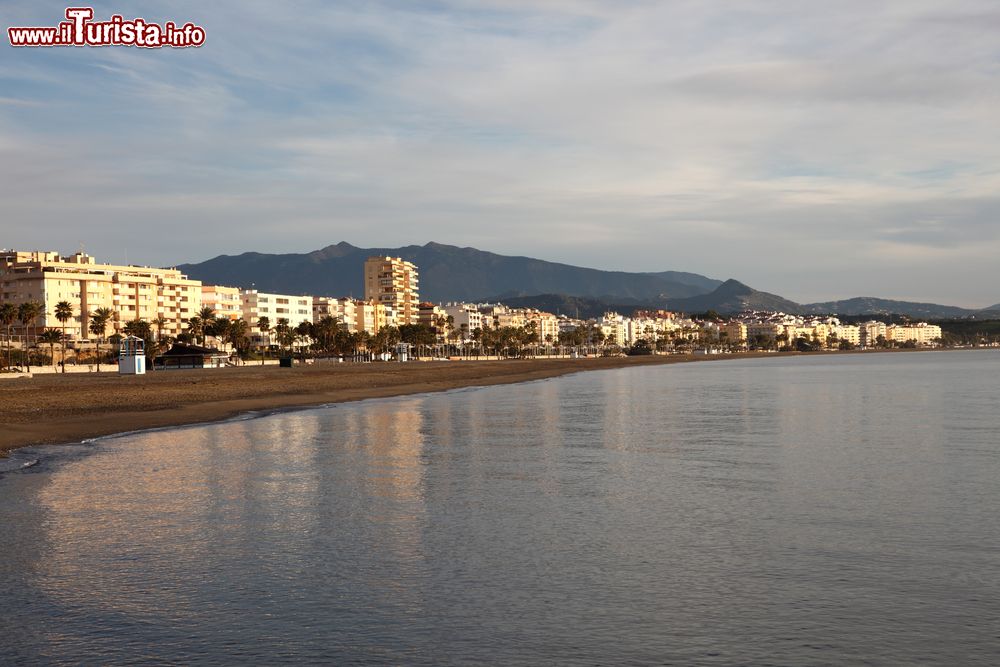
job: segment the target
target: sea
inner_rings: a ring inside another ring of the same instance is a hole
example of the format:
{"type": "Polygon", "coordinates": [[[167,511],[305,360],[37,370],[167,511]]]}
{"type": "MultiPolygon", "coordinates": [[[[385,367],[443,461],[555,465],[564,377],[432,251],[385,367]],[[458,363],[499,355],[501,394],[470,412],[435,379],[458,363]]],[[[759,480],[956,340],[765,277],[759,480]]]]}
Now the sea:
{"type": "Polygon", "coordinates": [[[996,665],[1000,658],[1000,349],[740,359],[587,372],[540,381],[252,415],[220,423],[125,434],[73,445],[18,450],[0,477],[0,663],[7,665],[131,664],[514,665],[996,665]]]}

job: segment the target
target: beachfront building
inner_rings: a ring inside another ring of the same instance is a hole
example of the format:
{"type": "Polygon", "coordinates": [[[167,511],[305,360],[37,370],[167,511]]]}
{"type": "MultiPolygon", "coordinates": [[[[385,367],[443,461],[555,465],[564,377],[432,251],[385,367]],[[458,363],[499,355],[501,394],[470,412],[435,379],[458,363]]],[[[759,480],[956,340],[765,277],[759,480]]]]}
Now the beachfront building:
{"type": "Polygon", "coordinates": [[[453,327],[459,332],[463,341],[467,341],[471,340],[472,333],[477,330],[481,330],[483,325],[483,316],[475,304],[457,303],[443,304],[442,308],[447,315],[453,318],[453,327]]]}
{"type": "Polygon", "coordinates": [[[384,304],[377,302],[355,301],[356,325],[356,331],[364,331],[371,335],[375,335],[380,330],[391,324],[389,323],[395,321],[395,316],[384,304]]]}
{"type": "Polygon", "coordinates": [[[451,330],[448,320],[448,313],[443,307],[429,302],[424,302],[419,305],[418,316],[418,323],[425,326],[434,328],[440,341],[446,339],[451,330]]]}
{"type": "Polygon", "coordinates": [[[392,312],[391,318],[396,326],[416,324],[419,316],[418,273],[416,265],[399,257],[375,256],[367,258],[364,267],[365,301],[379,303],[392,312]]]}
{"type": "Polygon", "coordinates": [[[886,339],[887,325],[883,322],[873,320],[859,324],[859,331],[860,345],[867,347],[873,347],[877,345],[880,337],[884,340],[886,339]]]}
{"type": "Polygon", "coordinates": [[[861,344],[861,328],[857,325],[836,325],[833,329],[832,333],[836,336],[839,341],[845,341],[853,346],[857,346],[861,344]]]}
{"type": "Polygon", "coordinates": [[[553,343],[558,342],[559,326],[559,320],[554,314],[534,309],[525,309],[524,313],[525,321],[529,324],[533,323],[538,334],[538,339],[540,343],[553,343]]]}
{"type": "Polygon", "coordinates": [[[626,345],[626,331],[627,327],[623,316],[617,313],[613,313],[609,312],[604,314],[597,324],[598,328],[604,333],[606,343],[622,346],[626,345]]]}
{"type": "MultiPolygon", "coordinates": [[[[189,279],[177,269],[163,269],[131,265],[100,264],[92,257],[81,252],[62,257],[58,252],[0,250],[0,301],[17,305],[31,301],[43,304],[42,314],[26,327],[37,332],[47,327],[65,330],[67,338],[74,341],[89,340],[92,335],[89,330],[91,316],[97,309],[106,308],[112,310],[113,318],[108,327],[108,334],[121,332],[127,322],[138,319],[153,323],[161,335],[176,336],[186,328],[188,319],[196,314],[202,305],[200,281],[189,279]],[[64,301],[69,303],[73,313],[73,317],[64,324],[55,317],[56,304],[64,301]]],[[[25,328],[18,321],[13,331],[25,328]]]]}
{"type": "Polygon", "coordinates": [[[915,323],[917,324],[894,325],[889,325],[886,329],[886,339],[898,343],[912,342],[919,346],[929,346],[938,344],[942,335],[942,331],[940,326],[923,323],[915,323]]]}
{"type": "Polygon", "coordinates": [[[357,302],[351,298],[317,297],[313,297],[312,301],[313,317],[313,322],[319,322],[325,317],[331,317],[339,321],[348,331],[353,332],[357,331],[357,302]]]}
{"type": "Polygon", "coordinates": [[[748,327],[745,323],[737,321],[729,321],[718,325],[719,337],[720,342],[735,347],[745,347],[748,340],[748,327]]]}
{"type": "Polygon", "coordinates": [[[763,339],[773,341],[779,336],[785,333],[785,327],[781,324],[770,322],[746,322],[747,332],[747,340],[751,341],[759,339],[763,339]]]}
{"type": "Polygon", "coordinates": [[[243,317],[241,292],[240,288],[215,285],[201,285],[201,291],[202,307],[212,308],[216,318],[223,318],[234,321],[243,317]]]}
{"type": "Polygon", "coordinates": [[[293,328],[304,322],[313,322],[312,297],[259,292],[258,290],[243,290],[241,294],[242,318],[247,322],[255,341],[259,344],[263,342],[269,343],[274,341],[273,329],[281,319],[287,320],[289,326],[293,328]],[[262,317],[266,317],[272,333],[262,331],[260,327],[260,321],[262,317]]]}

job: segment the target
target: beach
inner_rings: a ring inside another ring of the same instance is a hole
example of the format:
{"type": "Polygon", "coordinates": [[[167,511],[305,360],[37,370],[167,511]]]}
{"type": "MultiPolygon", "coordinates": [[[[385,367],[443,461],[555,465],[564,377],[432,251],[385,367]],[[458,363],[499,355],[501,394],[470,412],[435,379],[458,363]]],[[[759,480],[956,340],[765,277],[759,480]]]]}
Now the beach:
{"type": "Polygon", "coordinates": [[[122,376],[112,373],[39,374],[34,377],[4,380],[0,386],[0,456],[20,446],[73,442],[116,433],[221,420],[251,411],[265,411],[462,388],[538,380],[576,372],[653,364],[664,364],[776,355],[764,353],[695,356],[689,355],[617,357],[574,359],[514,359],[498,361],[449,361],[354,364],[321,363],[290,368],[250,365],[232,368],[159,371],[140,376],[122,376]]]}

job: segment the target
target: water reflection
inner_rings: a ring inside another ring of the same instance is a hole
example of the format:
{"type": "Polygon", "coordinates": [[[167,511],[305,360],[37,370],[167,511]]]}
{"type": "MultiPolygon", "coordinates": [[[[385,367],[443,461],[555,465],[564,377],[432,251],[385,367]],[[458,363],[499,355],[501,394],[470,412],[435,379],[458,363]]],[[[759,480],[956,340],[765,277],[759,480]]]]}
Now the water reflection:
{"type": "Polygon", "coordinates": [[[350,663],[462,664],[725,663],[989,663],[999,647],[990,621],[1000,612],[992,594],[1000,581],[1000,503],[994,487],[1000,468],[1000,403],[992,384],[998,356],[957,354],[730,362],[592,373],[529,384],[353,404],[101,441],[96,452],[0,479],[0,516],[8,536],[0,566],[0,621],[10,642],[10,662],[350,663]]]}

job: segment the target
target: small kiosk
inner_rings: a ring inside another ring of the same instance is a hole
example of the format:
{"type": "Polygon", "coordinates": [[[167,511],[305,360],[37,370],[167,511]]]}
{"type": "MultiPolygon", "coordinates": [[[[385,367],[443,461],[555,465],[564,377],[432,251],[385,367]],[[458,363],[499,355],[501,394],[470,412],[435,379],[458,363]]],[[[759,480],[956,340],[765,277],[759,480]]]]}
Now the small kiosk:
{"type": "Polygon", "coordinates": [[[119,354],[119,374],[145,374],[145,367],[146,363],[143,339],[135,336],[126,336],[121,340],[119,354]]]}

